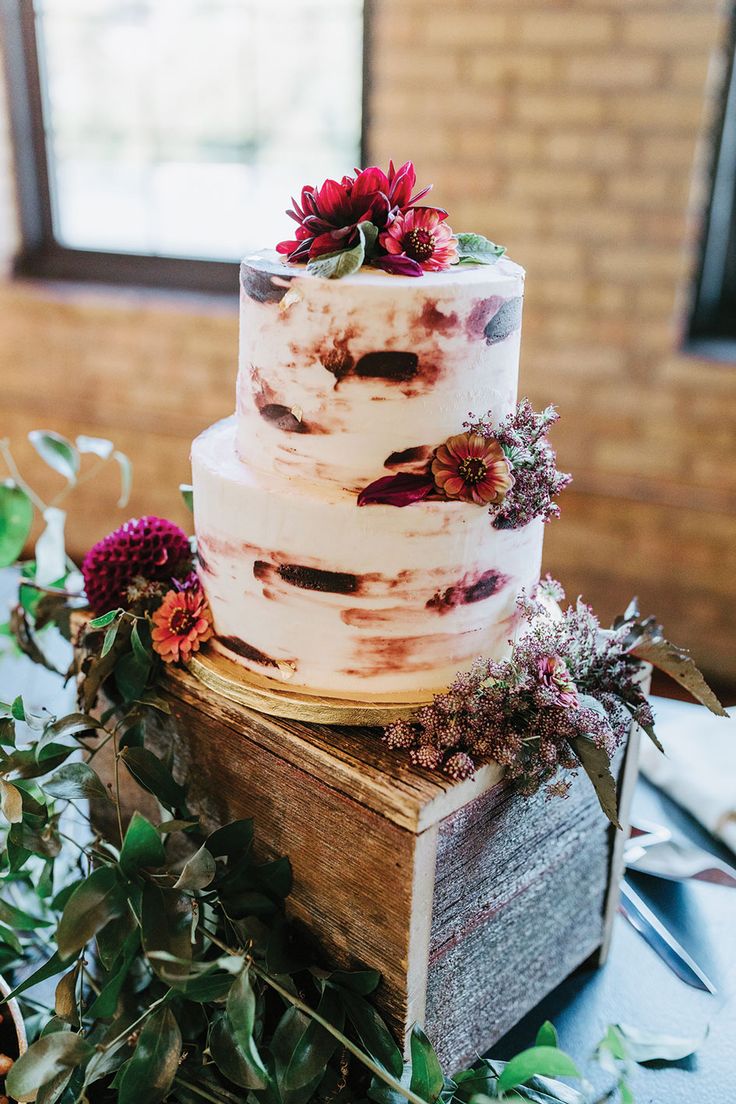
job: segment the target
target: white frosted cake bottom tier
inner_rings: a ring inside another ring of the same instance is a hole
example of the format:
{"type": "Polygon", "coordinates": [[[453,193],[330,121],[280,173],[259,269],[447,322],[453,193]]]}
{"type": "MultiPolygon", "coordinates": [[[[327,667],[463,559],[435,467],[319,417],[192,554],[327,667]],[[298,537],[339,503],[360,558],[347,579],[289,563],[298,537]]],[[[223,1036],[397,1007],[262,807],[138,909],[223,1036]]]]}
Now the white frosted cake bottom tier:
{"type": "Polygon", "coordinates": [[[424,502],[401,508],[385,505],[357,506],[354,494],[252,471],[238,459],[235,449],[236,420],[228,418],[199,435],[192,447],[195,524],[203,583],[211,606],[219,645],[228,655],[249,670],[294,687],[345,696],[424,694],[445,689],[459,669],[467,668],[478,655],[499,658],[507,654],[518,623],[516,599],[522,589],[530,589],[539,579],[543,534],[542,522],[536,520],[520,530],[494,530],[486,509],[464,502],[424,502]]]}

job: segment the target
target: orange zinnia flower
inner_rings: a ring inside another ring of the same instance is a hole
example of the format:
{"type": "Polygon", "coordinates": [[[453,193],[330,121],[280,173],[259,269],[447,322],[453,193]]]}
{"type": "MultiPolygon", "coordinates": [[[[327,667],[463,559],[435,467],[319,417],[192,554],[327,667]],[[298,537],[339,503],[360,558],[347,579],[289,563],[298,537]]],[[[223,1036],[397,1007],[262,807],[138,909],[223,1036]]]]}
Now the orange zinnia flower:
{"type": "Polygon", "coordinates": [[[432,472],[437,488],[450,499],[459,499],[480,504],[497,504],[502,501],[513,484],[510,464],[498,442],[493,438],[487,438],[475,433],[463,433],[451,437],[437,449],[432,464],[432,472]]]}
{"type": "Polygon", "coordinates": [[[152,631],[153,648],[165,662],[188,662],[201,645],[213,635],[211,611],[201,587],[197,586],[188,589],[168,591],[159,607],[152,616],[154,627],[152,631]]]}

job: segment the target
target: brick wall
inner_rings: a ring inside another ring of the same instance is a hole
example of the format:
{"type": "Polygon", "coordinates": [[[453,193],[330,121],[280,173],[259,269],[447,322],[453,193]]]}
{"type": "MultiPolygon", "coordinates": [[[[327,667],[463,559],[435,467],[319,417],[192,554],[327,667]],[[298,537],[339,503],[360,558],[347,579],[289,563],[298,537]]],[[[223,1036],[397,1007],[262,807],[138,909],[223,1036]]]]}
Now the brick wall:
{"type": "MultiPolygon", "coordinates": [[[[522,359],[523,387],[537,403],[557,401],[564,417],[556,435],[562,462],[577,478],[563,500],[563,520],[547,529],[546,564],[574,594],[581,590],[609,617],[635,593],[664,619],[672,636],[689,642],[703,664],[722,676],[736,677],[736,629],[733,623],[736,532],[736,368],[681,354],[678,333],[692,257],[693,221],[702,181],[702,136],[724,33],[723,16],[711,0],[374,0],[368,129],[371,157],[414,158],[423,180],[434,180],[436,201],[450,208],[455,229],[477,229],[502,242],[528,270],[522,359]]],[[[3,359],[3,430],[19,440],[33,424],[111,435],[138,460],[135,510],[176,511],[176,484],[186,476],[188,440],[200,427],[232,408],[237,322],[233,312],[188,301],[99,292],[84,293],[0,284],[0,343],[3,359]]],[[[98,496],[82,489],[73,530],[81,547],[116,521],[115,510],[101,511],[98,496]]]]}

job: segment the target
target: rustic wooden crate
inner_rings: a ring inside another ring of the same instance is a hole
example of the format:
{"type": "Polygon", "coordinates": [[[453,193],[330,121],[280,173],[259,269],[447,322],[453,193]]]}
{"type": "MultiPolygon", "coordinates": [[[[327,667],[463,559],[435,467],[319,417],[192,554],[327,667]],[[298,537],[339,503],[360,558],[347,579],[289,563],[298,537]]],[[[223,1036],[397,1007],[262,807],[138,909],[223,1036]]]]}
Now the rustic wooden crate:
{"type": "MultiPolygon", "coordinates": [[[[338,727],[272,719],[215,694],[186,671],[172,671],[165,690],[178,723],[174,763],[194,781],[189,797],[207,822],[254,816],[262,855],[289,854],[295,872],[290,911],[316,934],[331,959],[342,965],[365,964],[383,974],[377,1002],[394,1031],[405,1037],[413,1022],[422,1022],[449,1070],[483,1052],[572,971],[592,956],[604,957],[617,898],[624,835],[609,828],[586,776],[577,777],[567,800],[522,797],[505,784],[496,765],[484,766],[474,779],[460,783],[414,768],[378,740],[376,729],[338,727]]],[[[636,730],[615,764],[619,777],[622,822],[625,828],[636,767],[636,730]]]]}

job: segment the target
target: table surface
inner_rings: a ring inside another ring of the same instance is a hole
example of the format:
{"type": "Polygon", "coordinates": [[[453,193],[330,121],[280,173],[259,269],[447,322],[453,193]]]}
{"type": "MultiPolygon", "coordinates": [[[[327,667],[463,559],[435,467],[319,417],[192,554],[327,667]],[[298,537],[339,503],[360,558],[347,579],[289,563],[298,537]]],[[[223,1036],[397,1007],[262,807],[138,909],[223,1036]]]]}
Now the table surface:
{"type": "MultiPolygon", "coordinates": [[[[630,878],[638,892],[706,972],[719,991],[714,995],[700,991],[680,981],[621,915],[616,915],[611,949],[607,963],[601,969],[583,968],[563,983],[492,1049],[495,1056],[502,1059],[533,1043],[538,1026],[547,1018],[558,1028],[561,1046],[567,1050],[599,1091],[611,1084],[611,1077],[597,1069],[591,1055],[609,1023],[624,1023],[662,1033],[695,1038],[708,1027],[708,1036],[696,1055],[672,1066],[637,1067],[632,1082],[637,1104],[726,1104],[736,1100],[733,1066],[736,1022],[736,889],[699,882],[675,883],[636,874],[630,878]]],[[[640,777],[634,796],[631,820],[644,819],[668,826],[678,838],[690,840],[734,865],[734,856],[682,809],[640,777]]],[[[689,713],[695,730],[703,707],[656,697],[657,731],[666,748],[668,722],[689,713]]]]}
{"type": "MultiPolygon", "coordinates": [[[[502,1059],[533,1043],[538,1026],[548,1018],[558,1027],[560,1042],[599,1092],[613,1082],[592,1060],[593,1051],[609,1023],[621,1022],[671,1035],[697,1036],[709,1027],[708,1037],[695,1057],[665,1068],[637,1068],[633,1082],[637,1104],[727,1104],[736,1098],[732,1068],[736,1026],[736,890],[698,882],[672,883],[640,875],[633,877],[637,890],[702,966],[719,990],[714,996],[681,983],[620,914],[616,916],[611,951],[604,968],[583,968],[561,985],[493,1048],[493,1055],[502,1059]]],[[[732,863],[735,858],[687,814],[643,779],[638,780],[631,816],[670,826],[676,836],[690,840],[732,863]]],[[[22,691],[31,706],[47,705],[59,712],[73,708],[69,688],[61,691],[60,680],[23,659],[0,654],[0,697],[22,691]]],[[[689,711],[696,729],[702,707],[656,697],[657,731],[666,746],[667,723],[689,711]]],[[[7,580],[0,572],[0,604],[8,591],[7,580]]]]}

